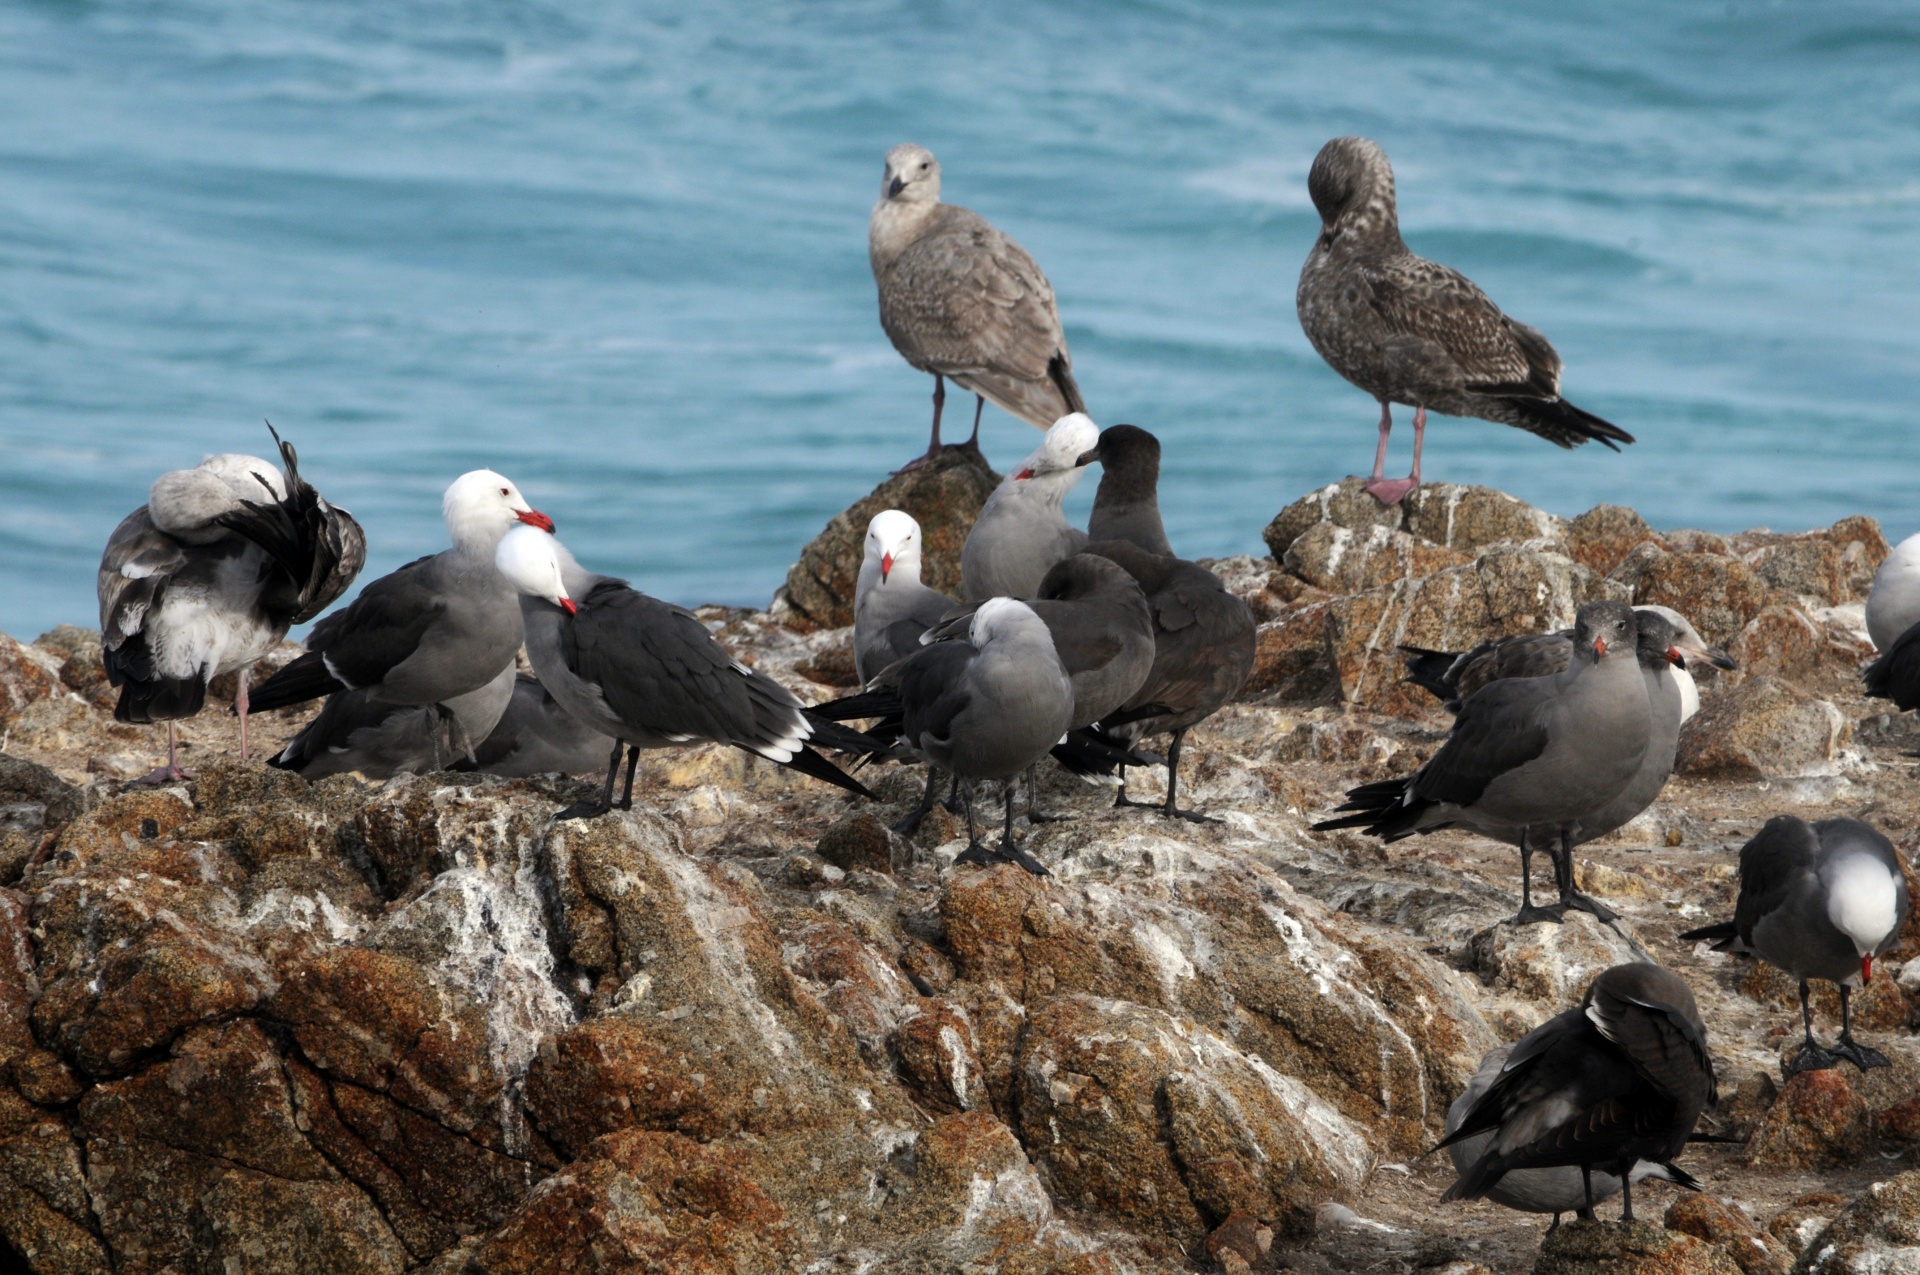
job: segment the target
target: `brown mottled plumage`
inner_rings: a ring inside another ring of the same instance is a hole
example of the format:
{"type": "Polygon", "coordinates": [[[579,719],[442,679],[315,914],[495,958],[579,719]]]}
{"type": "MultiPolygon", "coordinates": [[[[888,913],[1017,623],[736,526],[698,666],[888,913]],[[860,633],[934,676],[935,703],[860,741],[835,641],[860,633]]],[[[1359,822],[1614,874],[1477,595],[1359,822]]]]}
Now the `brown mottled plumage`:
{"type": "Polygon", "coordinates": [[[1036,262],[1020,245],[969,209],[940,203],[940,168],[930,151],[907,143],[888,152],[881,196],[870,218],[870,258],[878,290],[881,322],[894,346],[913,367],[936,376],[935,409],[929,456],[939,453],[943,377],[1042,429],[1085,406],[1074,377],[1051,286],[1036,262]]]}
{"type": "Polygon", "coordinates": [[[1412,254],[1399,234],[1392,170],[1381,147],[1366,139],[1344,136],[1325,144],[1309,174],[1309,191],[1324,227],[1301,271],[1297,295],[1298,314],[1307,337],[1332,368],[1381,402],[1380,440],[1369,491],[1391,504],[1419,483],[1419,459],[1427,410],[1512,424],[1568,448],[1596,439],[1614,450],[1633,436],[1560,398],[1561,359],[1542,333],[1507,316],[1470,280],[1448,267],[1412,254]],[[1393,402],[1416,408],[1415,460],[1410,480],[1388,481],[1381,476],[1393,402]]]}

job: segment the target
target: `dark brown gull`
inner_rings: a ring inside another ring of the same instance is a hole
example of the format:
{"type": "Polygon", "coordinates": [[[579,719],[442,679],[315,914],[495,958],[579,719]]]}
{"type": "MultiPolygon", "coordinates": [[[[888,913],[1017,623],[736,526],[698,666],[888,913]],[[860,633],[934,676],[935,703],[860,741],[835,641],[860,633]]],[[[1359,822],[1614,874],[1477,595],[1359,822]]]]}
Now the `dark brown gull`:
{"type": "Polygon", "coordinates": [[[940,202],[941,176],[937,159],[923,147],[904,143],[887,154],[881,194],[870,217],[870,259],[878,291],[881,324],[897,350],[913,367],[935,376],[933,425],[927,457],[939,454],[945,378],[977,394],[974,434],[964,446],[977,446],[980,410],[986,400],[1044,430],[1065,414],[1086,411],[1072,368],[1051,285],[1031,256],[1017,243],[970,209],[940,202]]]}
{"type": "Polygon", "coordinates": [[[1392,170],[1380,146],[1360,137],[1340,137],[1326,143],[1314,161],[1307,185],[1324,227],[1301,271],[1297,293],[1298,316],[1312,345],[1336,372],[1374,396],[1382,406],[1375,462],[1366,489],[1384,504],[1396,503],[1418,484],[1427,411],[1485,419],[1519,427],[1568,449],[1594,439],[1611,448],[1635,441],[1630,434],[1560,397],[1561,358],[1541,332],[1506,316],[1477,286],[1455,270],[1412,254],[1399,234],[1392,170]],[[1393,403],[1415,408],[1413,465],[1409,478],[1389,481],[1383,474],[1393,403]]]}

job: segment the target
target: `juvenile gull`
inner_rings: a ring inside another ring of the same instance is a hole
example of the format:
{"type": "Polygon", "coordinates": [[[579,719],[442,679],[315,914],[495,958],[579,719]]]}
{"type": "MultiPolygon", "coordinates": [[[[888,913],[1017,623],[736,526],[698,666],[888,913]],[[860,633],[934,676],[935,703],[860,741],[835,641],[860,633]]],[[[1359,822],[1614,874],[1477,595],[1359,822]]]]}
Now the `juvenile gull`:
{"type": "Polygon", "coordinates": [[[1150,553],[1169,557],[1176,556],[1167,538],[1157,496],[1161,449],[1158,439],[1146,430],[1124,423],[1103,429],[1095,447],[1078,457],[1079,465],[1099,462],[1103,468],[1087,530],[1091,540],[1126,540],[1150,553]]]}
{"type": "Polygon", "coordinates": [[[865,555],[858,577],[854,607],[854,647],[856,671],[863,684],[887,666],[919,649],[921,635],[955,607],[954,599],[921,583],[922,534],[918,522],[902,510],[888,509],[871,518],[865,542],[865,555]]]}
{"type": "Polygon", "coordinates": [[[1098,441],[1099,430],[1088,417],[1075,413],[1055,421],[1040,446],[989,495],[962,549],[963,590],[967,601],[978,602],[997,597],[1029,598],[1035,594],[1043,577],[1054,564],[1081,550],[1088,541],[1087,534],[1071,526],[1063,513],[1064,498],[1081,477],[1080,457],[1098,441]]]}
{"type": "MultiPolygon", "coordinates": [[[[1621,1184],[1624,1221],[1633,1221],[1631,1183],[1641,1162],[1668,1165],[1681,1153],[1700,1115],[1718,1096],[1703,1023],[1690,988],[1671,972],[1647,962],[1615,966],[1595,978],[1579,1007],[1562,1012],[1517,1042],[1497,1075],[1439,1146],[1447,1147],[1490,1132],[1490,1144],[1443,1195],[1443,1200],[1484,1198],[1492,1193],[1507,1175],[1518,1170],[1576,1166],[1587,1183],[1595,1169],[1605,1169],[1621,1184]]],[[[1597,1194],[1583,1185],[1580,1201],[1590,1213],[1597,1194]]]]}
{"type": "Polygon", "coordinates": [[[145,777],[149,782],[185,778],[178,764],[176,720],[199,713],[211,678],[237,670],[242,760],[248,757],[249,668],[284,638],[289,626],[309,619],[345,592],[365,561],[365,534],[350,514],[331,505],[299,476],[294,448],[275,436],[285,473],[256,457],[228,453],[209,457],[194,469],[165,473],[151,487],[149,502],[127,516],[111,535],[98,572],[103,661],[110,683],[121,690],[114,717],[128,723],[168,722],[168,763],[145,777]]]}
{"type": "Polygon", "coordinates": [[[1033,258],[1018,244],[971,210],[940,202],[940,167],[933,154],[919,146],[905,143],[888,152],[880,197],[870,216],[870,259],[878,291],[881,324],[897,350],[914,367],[935,376],[933,425],[927,458],[939,454],[945,377],[977,395],[974,432],[965,446],[976,446],[981,407],[986,400],[1044,430],[1063,415],[1087,410],[1072,371],[1052,288],[1033,258]]]}
{"type": "Polygon", "coordinates": [[[1569,666],[1556,676],[1497,680],[1463,702],[1446,743],[1411,776],[1356,787],[1338,811],[1351,813],[1313,825],[1320,830],[1356,827],[1389,841],[1439,827],[1461,826],[1519,844],[1522,862],[1522,906],[1512,923],[1558,920],[1566,907],[1582,908],[1608,921],[1614,914],[1572,888],[1571,844],[1582,822],[1616,799],[1637,775],[1652,737],[1647,687],[1637,658],[1638,618],[1624,603],[1600,600],[1580,608],[1569,666]],[[1531,901],[1530,854],[1533,839],[1546,838],[1554,847],[1559,907],[1536,908],[1531,901]]]}
{"type": "Polygon", "coordinates": [[[817,736],[860,739],[853,731],[811,720],[789,690],[730,656],[692,613],[634,590],[625,581],[586,572],[553,534],[518,528],[501,539],[496,557],[500,572],[519,593],[529,659],[544,688],[576,720],[614,740],[601,799],[566,808],[556,818],[596,817],[614,809],[612,795],[623,746],[627,752],[626,785],[619,809],[629,809],[639,751],[705,741],[725,743],[868,798],[871,792],[807,746],[817,736]]]}
{"type": "MultiPolygon", "coordinates": [[[[1592,1202],[1600,1202],[1621,1192],[1621,1178],[1599,1167],[1584,1176],[1582,1170],[1570,1164],[1544,1168],[1515,1169],[1504,1174],[1485,1191],[1485,1198],[1515,1211],[1553,1214],[1549,1234],[1559,1226],[1561,1213],[1571,1212],[1582,1219],[1593,1220],[1592,1202]]],[[[1445,1124],[1447,1134],[1455,1134],[1466,1117],[1502,1073],[1515,1046],[1505,1044],[1486,1054],[1464,1092],[1448,1107],[1445,1124]]],[[[1457,1175],[1466,1175],[1488,1150],[1496,1132],[1490,1129],[1446,1146],[1457,1175]]],[[[1650,1177],[1663,1179],[1689,1190],[1699,1191],[1702,1185],[1690,1174],[1672,1164],[1639,1159],[1628,1175],[1633,1184],[1650,1177]]]]}
{"type": "Polygon", "coordinates": [[[483,740],[473,756],[474,769],[511,778],[552,773],[569,774],[598,773],[614,745],[613,739],[576,720],[551,696],[536,678],[516,674],[509,703],[491,732],[483,740]]]}
{"type": "Polygon", "coordinates": [[[378,700],[369,690],[349,690],[329,696],[321,712],[268,763],[276,768],[293,771],[310,780],[336,774],[357,773],[369,779],[385,779],[399,773],[417,773],[461,768],[461,763],[471,765],[479,743],[493,731],[513,696],[515,669],[510,662],[488,683],[477,690],[431,705],[398,705],[378,700]]]}
{"type": "Polygon", "coordinates": [[[1515,425],[1568,449],[1594,438],[1615,451],[1633,436],[1560,397],[1561,358],[1541,332],[1506,316],[1480,289],[1455,270],[1412,254],[1399,234],[1392,170],[1381,147],[1365,138],[1343,137],[1327,142],[1314,161],[1307,183],[1324,226],[1300,274],[1296,301],[1301,324],[1312,345],[1335,371],[1376,398],[1382,406],[1375,462],[1366,489],[1385,505],[1396,503],[1418,484],[1427,410],[1515,425]],[[1413,467],[1408,479],[1386,480],[1383,473],[1394,402],[1415,408],[1413,467]]]}
{"type": "Polygon", "coordinates": [[[443,513],[453,547],[414,561],[367,585],[352,604],[321,620],[309,633],[305,652],[262,685],[254,696],[255,708],[279,708],[346,691],[363,691],[370,703],[404,706],[440,705],[485,687],[513,663],[522,641],[520,615],[514,590],[494,565],[494,552],[507,530],[524,524],[550,535],[553,521],[530,506],[512,482],[490,470],[474,470],[454,480],[443,497],[443,513]]]}
{"type": "Polygon", "coordinates": [[[1893,845],[1878,830],[1859,820],[1839,818],[1810,823],[1789,814],[1772,818],[1740,851],[1740,887],[1733,921],[1684,932],[1681,939],[1714,939],[1714,951],[1752,952],[1798,981],[1805,1036],[1802,1049],[1788,1069],[1790,1073],[1831,1068],[1843,1057],[1862,1070],[1890,1065],[1884,1055],[1852,1040],[1849,999],[1853,987],[1871,980],[1873,959],[1894,946],[1911,902],[1893,845]],[[1814,977],[1837,983],[1842,1005],[1842,1029],[1837,1047],[1824,1050],[1813,1041],[1808,982],[1814,977]]]}
{"type": "MultiPolygon", "coordinates": [[[[1111,559],[1134,577],[1146,596],[1154,621],[1154,661],[1146,679],[1120,709],[1101,717],[1104,733],[1125,742],[1170,732],[1166,795],[1159,809],[1163,815],[1200,822],[1218,821],[1177,807],[1178,764],[1186,732],[1230,701],[1251,676],[1255,658],[1256,626],[1245,603],[1228,591],[1212,570],[1176,557],[1153,554],[1124,539],[1088,543],[1084,552],[1111,559]]],[[[1141,805],[1126,796],[1123,769],[1115,805],[1141,805]]]]}

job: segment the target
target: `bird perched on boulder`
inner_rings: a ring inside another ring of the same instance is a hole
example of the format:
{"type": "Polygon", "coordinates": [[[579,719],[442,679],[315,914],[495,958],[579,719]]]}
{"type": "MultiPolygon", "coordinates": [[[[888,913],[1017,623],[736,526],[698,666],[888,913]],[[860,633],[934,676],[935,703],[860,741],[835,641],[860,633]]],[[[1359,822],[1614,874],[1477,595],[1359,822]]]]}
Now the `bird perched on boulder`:
{"type": "Polygon", "coordinates": [[[1740,851],[1739,888],[1734,920],[1685,932],[1681,939],[1714,941],[1714,950],[1754,953],[1798,981],[1805,1041],[1788,1072],[1828,1069],[1844,1058],[1862,1070],[1890,1065],[1883,1054],[1853,1041],[1849,998],[1854,987],[1871,980],[1874,959],[1895,945],[1910,905],[1907,886],[1892,842],[1869,824],[1845,817],[1809,823],[1793,815],[1774,816],[1740,851]],[[1819,978],[1837,983],[1842,1007],[1842,1030],[1836,1047],[1825,1050],[1813,1040],[1808,980],[1819,978]]]}
{"type": "Polygon", "coordinates": [[[913,653],[919,647],[921,636],[957,605],[952,598],[921,583],[922,534],[918,522],[903,510],[883,510],[870,520],[854,603],[854,644],[856,672],[863,684],[890,664],[913,653]]]}
{"type": "Polygon", "coordinates": [[[612,797],[623,747],[627,754],[627,777],[619,809],[629,809],[639,751],[706,741],[728,744],[867,798],[873,794],[807,745],[811,739],[864,750],[873,743],[848,729],[810,718],[786,688],[730,656],[691,612],[645,595],[621,580],[586,572],[553,534],[531,528],[509,532],[499,543],[496,558],[500,574],[519,592],[528,656],[543,687],[577,721],[613,740],[602,797],[561,810],[556,818],[597,817],[615,808],[612,797]]]}
{"type": "Polygon", "coordinates": [[[1638,661],[1639,619],[1623,602],[1590,602],[1577,613],[1569,665],[1554,677],[1508,678],[1491,683],[1463,702],[1446,743],[1413,775],[1356,787],[1337,812],[1351,812],[1313,825],[1318,831],[1355,827],[1389,841],[1440,827],[1461,826],[1519,846],[1522,860],[1522,906],[1513,924],[1561,920],[1566,907],[1580,908],[1608,921],[1614,913],[1573,889],[1571,847],[1581,825],[1617,799],[1639,772],[1653,734],[1647,686],[1638,661]],[[1534,907],[1530,890],[1530,846],[1541,837],[1553,844],[1560,897],[1558,907],[1534,907]]]}
{"type": "Polygon", "coordinates": [[[1050,567],[1084,548],[1089,536],[1068,523],[1063,508],[1065,498],[1083,473],[1079,459],[1099,439],[1098,427],[1084,415],[1073,413],[1054,422],[1042,443],[991,492],[962,547],[963,593],[969,603],[996,597],[1031,598],[1050,567]]]}
{"type": "Polygon", "coordinates": [[[1443,1201],[1489,1197],[1512,1172],[1573,1166],[1583,1179],[1580,1201],[1589,1214],[1597,1197],[1591,1182],[1594,1170],[1606,1170],[1621,1185],[1624,1221],[1633,1221],[1631,1182],[1642,1161],[1666,1167],[1682,1152],[1702,1112],[1718,1098],[1704,1024],[1690,988],[1672,972],[1645,962],[1614,966],[1593,979],[1579,1007],[1562,1012],[1516,1042],[1495,1078],[1462,1114],[1438,1150],[1489,1133],[1487,1146],[1442,1196],[1443,1201]]]}
{"type": "Polygon", "coordinates": [[[290,626],[308,620],[345,592],[365,562],[365,534],[349,513],[330,504],[299,475],[294,448],[274,434],[283,469],[253,456],[225,454],[208,457],[196,468],[165,473],[152,486],[148,502],[124,518],[109,539],[98,574],[103,660],[110,683],[121,690],[114,717],[126,723],[168,722],[168,763],[144,778],[154,782],[188,777],[179,767],[176,721],[200,712],[210,680],[237,671],[242,759],[248,757],[249,668],[285,637],[290,626]]]}
{"type": "Polygon", "coordinates": [[[1871,638],[1881,653],[1861,674],[1869,697],[1890,699],[1901,712],[1920,707],[1920,533],[1898,544],[1878,568],[1866,606],[1866,621],[1871,638]]]}
{"type": "Polygon", "coordinates": [[[1326,143],[1311,166],[1307,188],[1324,226],[1301,271],[1296,298],[1300,323],[1313,346],[1336,372],[1375,397],[1382,406],[1375,462],[1366,489],[1385,505],[1395,504],[1421,482],[1421,454],[1428,410],[1510,424],[1568,448],[1596,439],[1611,449],[1635,441],[1630,434],[1560,397],[1561,357],[1540,331],[1509,318],[1465,275],[1411,253],[1400,235],[1392,170],[1383,149],[1368,139],[1341,136],[1326,143]],[[1413,467],[1408,479],[1387,480],[1383,473],[1394,402],[1415,409],[1413,467]]]}
{"type": "Polygon", "coordinates": [[[945,378],[977,394],[974,433],[964,446],[976,447],[981,407],[988,398],[1009,413],[1045,430],[1062,416],[1087,410],[1074,376],[1051,285],[1030,254],[974,211],[941,202],[941,171],[937,159],[924,147],[904,143],[887,154],[880,197],[870,216],[870,259],[878,291],[881,324],[897,350],[914,367],[935,376],[933,425],[926,459],[940,453],[945,378]]]}
{"type": "MultiPolygon", "coordinates": [[[[1558,1227],[1562,1213],[1571,1212],[1584,1220],[1593,1220],[1592,1205],[1622,1192],[1622,1180],[1601,1166],[1584,1172],[1571,1164],[1552,1167],[1510,1170],[1487,1188],[1484,1197],[1515,1211],[1553,1214],[1549,1232],[1558,1227]]],[[[1455,1133],[1467,1116],[1502,1074],[1515,1047],[1503,1044],[1485,1055],[1467,1087],[1448,1108],[1445,1125],[1448,1135],[1455,1133]]],[[[1465,1176],[1486,1153],[1496,1134],[1491,1128],[1446,1146],[1457,1175],[1465,1176]]],[[[1676,1165],[1642,1159],[1627,1174],[1632,1183],[1656,1177],[1695,1192],[1702,1188],[1698,1180],[1676,1165]]]]}

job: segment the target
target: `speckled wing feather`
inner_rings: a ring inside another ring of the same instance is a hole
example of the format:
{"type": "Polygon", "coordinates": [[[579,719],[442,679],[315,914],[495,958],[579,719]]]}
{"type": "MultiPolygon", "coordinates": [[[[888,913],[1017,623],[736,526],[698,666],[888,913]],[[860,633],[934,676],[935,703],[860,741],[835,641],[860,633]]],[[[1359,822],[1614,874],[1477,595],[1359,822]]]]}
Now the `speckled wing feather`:
{"type": "Polygon", "coordinates": [[[1390,341],[1401,345],[1403,356],[1413,356],[1441,388],[1480,393],[1556,398],[1562,361],[1539,331],[1513,322],[1470,280],[1452,268],[1406,253],[1369,265],[1372,305],[1386,326],[1390,341]]]}

